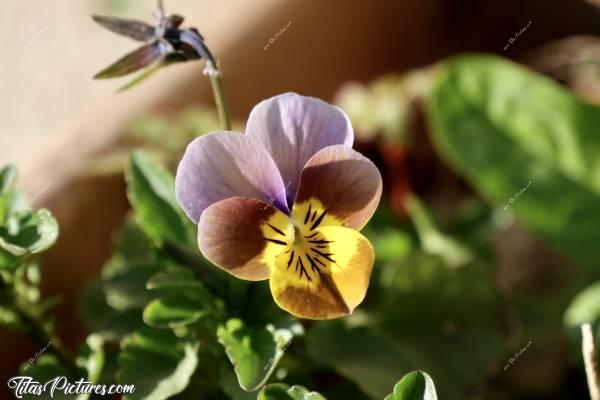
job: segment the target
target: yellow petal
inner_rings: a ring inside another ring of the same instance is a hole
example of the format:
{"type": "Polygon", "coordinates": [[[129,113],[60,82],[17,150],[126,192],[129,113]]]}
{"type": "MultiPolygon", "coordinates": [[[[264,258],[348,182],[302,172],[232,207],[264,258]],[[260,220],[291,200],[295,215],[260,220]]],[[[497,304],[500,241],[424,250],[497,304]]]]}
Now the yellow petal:
{"type": "Polygon", "coordinates": [[[296,232],[295,243],[278,256],[270,277],[270,287],[276,303],[285,310],[298,317],[312,319],[332,319],[350,314],[364,299],[368,287],[374,259],[373,247],[366,238],[354,230],[338,226],[325,226],[306,233],[296,232]]]}
{"type": "Polygon", "coordinates": [[[318,199],[314,198],[309,198],[302,202],[294,204],[292,211],[292,218],[295,226],[299,227],[300,231],[306,235],[320,227],[329,226],[343,226],[343,220],[334,216],[330,211],[326,209],[322,202],[318,199]]]}

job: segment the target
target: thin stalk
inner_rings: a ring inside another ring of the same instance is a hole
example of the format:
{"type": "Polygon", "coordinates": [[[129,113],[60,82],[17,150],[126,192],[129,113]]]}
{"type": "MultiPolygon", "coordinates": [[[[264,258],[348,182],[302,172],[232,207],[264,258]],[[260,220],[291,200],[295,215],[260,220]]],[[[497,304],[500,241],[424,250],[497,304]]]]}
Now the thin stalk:
{"type": "Polygon", "coordinates": [[[231,130],[231,119],[228,104],[225,96],[223,84],[221,77],[221,72],[218,68],[217,64],[212,54],[199,35],[192,30],[186,29],[181,32],[180,39],[182,41],[193,47],[197,52],[206,62],[206,67],[203,72],[209,77],[221,126],[225,130],[231,130]]]}
{"type": "MultiPolygon", "coordinates": [[[[216,104],[220,123],[224,130],[228,131],[232,129],[231,124],[230,115],[228,106],[223,89],[223,85],[220,73],[218,69],[216,74],[209,74],[212,89],[216,104]]],[[[206,67],[210,69],[212,67],[206,67]]]]}
{"type": "Polygon", "coordinates": [[[591,400],[600,400],[600,378],[598,368],[598,363],[595,339],[594,338],[591,325],[587,323],[582,325],[581,324],[582,340],[582,350],[589,392],[591,400]]]}

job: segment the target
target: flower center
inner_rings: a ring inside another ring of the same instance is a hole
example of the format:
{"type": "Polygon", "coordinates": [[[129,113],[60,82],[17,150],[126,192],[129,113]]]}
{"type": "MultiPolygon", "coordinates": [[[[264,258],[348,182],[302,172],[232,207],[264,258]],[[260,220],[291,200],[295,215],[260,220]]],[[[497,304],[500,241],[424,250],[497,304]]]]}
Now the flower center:
{"type": "Polygon", "coordinates": [[[322,275],[331,273],[331,269],[336,263],[336,258],[332,250],[333,241],[327,238],[318,229],[324,226],[341,226],[342,222],[330,214],[320,201],[316,199],[311,199],[307,201],[293,206],[292,215],[283,217],[283,214],[279,214],[267,223],[263,231],[265,238],[271,245],[272,252],[282,261],[278,263],[280,269],[293,275],[308,284],[315,284],[321,281],[322,275]]]}
{"type": "Polygon", "coordinates": [[[300,228],[293,223],[293,220],[292,222],[294,230],[294,238],[293,245],[296,246],[303,244],[302,234],[300,228]]]}

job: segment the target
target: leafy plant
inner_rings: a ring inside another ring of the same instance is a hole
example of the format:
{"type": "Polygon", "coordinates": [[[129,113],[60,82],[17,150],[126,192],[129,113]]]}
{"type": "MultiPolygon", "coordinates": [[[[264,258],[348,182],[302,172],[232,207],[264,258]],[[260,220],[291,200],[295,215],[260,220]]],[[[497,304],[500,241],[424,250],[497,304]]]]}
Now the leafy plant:
{"type": "MultiPolygon", "coordinates": [[[[127,193],[132,209],[115,238],[113,253],[98,279],[89,283],[80,296],[81,317],[91,332],[75,357],[65,351],[53,328],[51,312],[55,299],[40,299],[41,270],[38,256],[56,241],[59,227],[48,210],[32,210],[22,193],[15,190],[15,168],[0,169],[0,325],[39,337],[43,346],[50,342],[47,353],[22,365],[22,373],[44,381],[60,375],[101,384],[136,385],[126,399],[288,399],[292,400],[345,399],[410,400],[463,399],[472,394],[512,398],[502,383],[510,373],[502,368],[524,340],[536,343],[513,362],[526,365],[533,348],[569,332],[579,345],[578,326],[589,321],[598,329],[600,292],[596,281],[600,160],[600,108],[582,101],[553,82],[508,61],[489,56],[467,54],[403,79],[388,78],[340,97],[340,104],[366,104],[365,110],[355,107],[360,128],[369,131],[373,154],[379,154],[381,144],[409,145],[409,134],[420,111],[426,119],[436,154],[460,188],[442,208],[435,195],[417,190],[403,198],[407,218],[392,211],[386,199],[363,232],[372,242],[377,260],[365,303],[345,320],[311,322],[295,319],[274,305],[265,282],[240,282],[213,266],[198,251],[196,226],[185,217],[175,200],[173,168],[187,142],[217,125],[214,113],[203,110],[186,115],[190,120],[210,122],[197,129],[185,129],[180,116],[139,121],[135,129],[144,150],[124,151],[127,193]],[[540,237],[554,255],[557,250],[580,268],[539,297],[517,286],[501,287],[504,260],[497,246],[512,217],[530,237],[540,237]],[[384,116],[368,110],[389,103],[400,109],[384,116]],[[383,133],[385,141],[374,140],[373,132],[383,133]]],[[[544,382],[551,391],[555,382],[544,382]]]]}

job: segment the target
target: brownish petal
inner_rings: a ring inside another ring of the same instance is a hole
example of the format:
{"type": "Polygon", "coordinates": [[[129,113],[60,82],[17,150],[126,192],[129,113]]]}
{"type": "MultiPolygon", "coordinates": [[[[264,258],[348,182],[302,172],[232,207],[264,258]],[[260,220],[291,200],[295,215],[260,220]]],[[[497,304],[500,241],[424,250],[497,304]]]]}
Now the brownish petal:
{"type": "Polygon", "coordinates": [[[198,241],[200,250],[205,257],[219,267],[239,278],[254,281],[267,279],[277,256],[287,248],[289,243],[293,243],[294,231],[288,216],[269,204],[258,200],[241,197],[233,197],[228,199],[217,202],[205,209],[200,218],[198,226],[198,241]]]}
{"type": "Polygon", "coordinates": [[[373,214],[380,200],[382,189],[382,181],[380,173],[374,164],[368,159],[349,147],[341,145],[334,145],[322,149],[309,160],[303,169],[298,192],[294,205],[293,217],[297,221],[304,222],[308,209],[326,211],[326,216],[332,217],[332,223],[328,223],[325,217],[319,226],[336,225],[335,221],[341,221],[343,226],[354,229],[359,230],[366,224],[373,214]]]}

